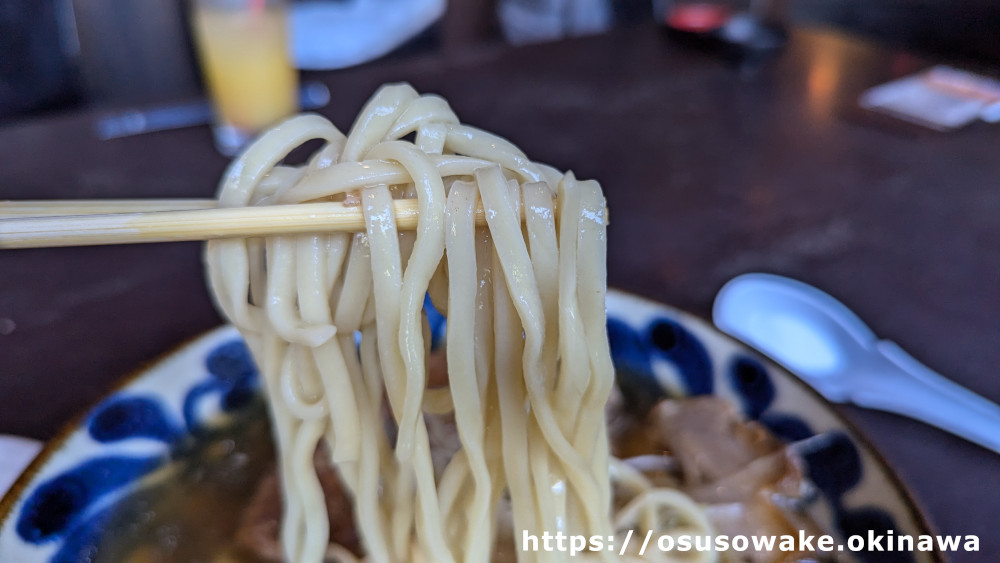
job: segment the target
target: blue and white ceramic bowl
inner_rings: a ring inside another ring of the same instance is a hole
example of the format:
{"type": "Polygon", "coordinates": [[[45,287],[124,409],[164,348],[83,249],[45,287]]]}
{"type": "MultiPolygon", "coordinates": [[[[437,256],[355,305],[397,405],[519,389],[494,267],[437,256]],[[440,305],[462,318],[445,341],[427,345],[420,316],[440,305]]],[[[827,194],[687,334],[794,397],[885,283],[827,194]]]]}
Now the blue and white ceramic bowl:
{"type": "MultiPolygon", "coordinates": [[[[47,447],[0,503],[0,561],[35,562],[115,561],[141,541],[171,542],[185,532],[169,525],[157,525],[157,508],[167,498],[170,509],[194,517],[193,529],[210,540],[232,532],[233,523],[212,514],[216,506],[247,501],[255,482],[271,463],[270,437],[256,370],[244,344],[233,327],[223,327],[198,338],[129,381],[93,409],[81,422],[47,447]]],[[[830,406],[793,376],[696,318],[633,296],[612,291],[608,296],[609,338],[621,388],[632,396],[714,394],[724,398],[786,440],[795,441],[822,434],[819,446],[806,456],[811,478],[821,493],[812,512],[825,520],[826,527],[842,535],[894,532],[916,536],[931,533],[909,495],[883,461],[830,406]]],[[[882,553],[872,561],[934,561],[938,553],[882,553]]],[[[443,319],[432,318],[434,336],[443,336],[443,319]]],[[[177,554],[197,548],[180,545],[177,554]]]]}

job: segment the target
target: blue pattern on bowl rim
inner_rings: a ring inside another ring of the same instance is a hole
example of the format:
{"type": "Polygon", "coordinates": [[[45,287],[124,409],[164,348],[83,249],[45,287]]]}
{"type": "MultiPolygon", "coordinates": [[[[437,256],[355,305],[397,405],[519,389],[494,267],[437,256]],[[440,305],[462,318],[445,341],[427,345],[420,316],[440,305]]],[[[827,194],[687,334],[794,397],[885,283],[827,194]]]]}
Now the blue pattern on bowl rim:
{"type": "MultiPolygon", "coordinates": [[[[165,480],[187,460],[193,444],[211,428],[222,428],[260,393],[257,373],[246,347],[233,327],[224,327],[204,335],[157,363],[96,406],[62,441],[54,442],[0,504],[0,561],[77,561],[90,551],[104,524],[118,505],[146,483],[165,480]]],[[[641,298],[613,291],[608,294],[609,339],[622,393],[634,404],[646,405],[663,396],[714,394],[732,401],[749,419],[755,419],[789,442],[823,433],[823,442],[806,455],[810,476],[821,493],[820,506],[813,509],[830,529],[845,535],[889,530],[914,535],[931,533],[897,478],[827,403],[792,376],[699,319],[641,298]]],[[[937,555],[930,553],[881,553],[878,561],[933,561],[937,555]]],[[[435,345],[443,341],[444,318],[434,312],[428,316],[435,345]]]]}

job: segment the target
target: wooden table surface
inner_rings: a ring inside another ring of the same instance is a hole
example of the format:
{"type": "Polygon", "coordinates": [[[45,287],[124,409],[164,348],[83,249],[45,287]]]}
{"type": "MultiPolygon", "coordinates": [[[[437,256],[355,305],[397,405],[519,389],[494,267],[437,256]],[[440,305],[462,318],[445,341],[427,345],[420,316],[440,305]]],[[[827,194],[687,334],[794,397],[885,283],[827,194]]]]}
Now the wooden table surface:
{"type": "MultiPolygon", "coordinates": [[[[334,103],[322,111],[343,129],[380,83],[406,80],[420,90],[445,95],[462,120],[509,137],[533,158],[602,181],[613,216],[609,234],[610,284],[708,317],[715,292],[732,276],[754,270],[788,275],[824,288],[854,309],[880,335],[894,340],[929,366],[996,402],[1000,395],[1000,129],[979,124],[953,134],[916,135],[871,124],[852,109],[860,90],[920,68],[924,61],[824,32],[797,31],[781,55],[755,68],[738,68],[717,58],[675,45],[650,25],[607,35],[523,48],[488,46],[455,54],[427,54],[314,76],[330,85],[334,103]]],[[[220,322],[205,288],[199,243],[0,251],[0,432],[46,439],[126,373],[220,322]]],[[[100,142],[91,134],[96,112],[34,120],[0,129],[0,198],[210,197],[226,161],[213,151],[207,126],[100,142]]],[[[954,561],[996,561],[1000,551],[1000,456],[934,429],[898,416],[839,406],[893,465],[941,533],[981,535],[981,552],[953,556],[954,561]]]]}

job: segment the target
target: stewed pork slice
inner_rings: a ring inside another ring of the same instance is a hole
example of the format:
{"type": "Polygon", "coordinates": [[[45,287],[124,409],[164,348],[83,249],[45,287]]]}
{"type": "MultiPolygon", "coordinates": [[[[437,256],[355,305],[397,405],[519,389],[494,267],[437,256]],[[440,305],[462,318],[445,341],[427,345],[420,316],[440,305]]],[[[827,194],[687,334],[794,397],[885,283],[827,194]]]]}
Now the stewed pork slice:
{"type": "MultiPolygon", "coordinates": [[[[282,501],[277,471],[272,471],[259,482],[248,506],[244,511],[236,535],[236,543],[239,548],[255,556],[262,561],[278,563],[284,561],[280,538],[280,519],[282,515],[282,501]]],[[[351,502],[331,462],[327,449],[321,445],[314,456],[314,463],[319,481],[324,494],[327,512],[329,516],[330,540],[348,549],[357,555],[361,554],[359,538],[354,524],[351,502]]]]}
{"type": "MultiPolygon", "coordinates": [[[[652,447],[649,453],[671,457],[670,463],[662,466],[674,467],[679,489],[704,506],[717,532],[724,535],[766,536],[797,535],[801,529],[807,534],[822,534],[814,519],[802,509],[817,492],[806,476],[805,464],[795,452],[758,422],[746,420],[724,399],[713,395],[675,400],[663,400],[652,409],[641,427],[652,447]]],[[[811,552],[764,550],[757,552],[752,549],[741,555],[745,561],[759,562],[816,560],[818,554],[811,552]]]]}

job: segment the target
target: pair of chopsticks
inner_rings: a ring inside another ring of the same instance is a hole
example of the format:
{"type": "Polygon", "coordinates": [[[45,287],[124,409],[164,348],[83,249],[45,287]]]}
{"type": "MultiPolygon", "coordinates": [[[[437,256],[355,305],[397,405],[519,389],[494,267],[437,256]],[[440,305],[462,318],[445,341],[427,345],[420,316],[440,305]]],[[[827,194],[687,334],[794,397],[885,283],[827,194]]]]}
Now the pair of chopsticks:
{"type": "MultiPolygon", "coordinates": [[[[0,202],[0,249],[100,245],[201,240],[326,232],[355,232],[365,230],[365,221],[360,207],[331,202],[232,208],[217,208],[215,199],[168,199],[164,200],[76,200],[0,202]]],[[[397,228],[404,230],[416,228],[419,213],[417,199],[393,201],[397,228]]],[[[476,214],[476,223],[485,224],[485,214],[480,206],[476,214]]]]}

